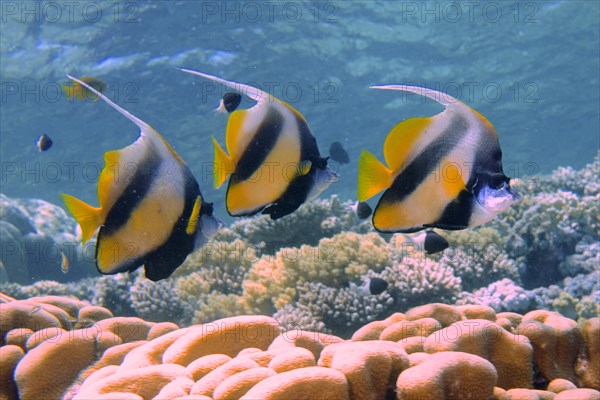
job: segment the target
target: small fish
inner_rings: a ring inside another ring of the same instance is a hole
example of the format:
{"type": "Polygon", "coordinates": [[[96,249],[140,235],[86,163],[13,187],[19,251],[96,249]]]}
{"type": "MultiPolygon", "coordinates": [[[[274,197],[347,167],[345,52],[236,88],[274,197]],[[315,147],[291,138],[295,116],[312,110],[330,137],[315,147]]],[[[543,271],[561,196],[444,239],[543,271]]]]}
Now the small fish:
{"type": "Polygon", "coordinates": [[[398,85],[372,86],[376,89],[397,90],[419,94],[434,100],[445,106],[445,110],[433,117],[408,119],[396,125],[387,136],[383,149],[386,166],[378,160],[369,151],[363,150],[359,162],[358,185],[358,201],[364,201],[385,190],[376,207],[372,220],[374,227],[381,232],[415,232],[430,227],[452,230],[457,230],[477,226],[489,221],[520,199],[520,195],[511,189],[508,177],[504,175],[501,160],[502,154],[495,129],[483,116],[463,103],[443,93],[433,90],[414,86],[398,85]]]}
{"type": "Polygon", "coordinates": [[[241,102],[242,98],[241,94],[234,92],[228,92],[222,98],[218,107],[215,111],[226,114],[233,113],[231,112],[235,111],[241,102]]]}
{"type": "Polygon", "coordinates": [[[61,271],[65,274],[67,274],[69,270],[69,261],[66,255],[61,250],[61,271]]]}
{"type": "Polygon", "coordinates": [[[398,234],[395,238],[397,245],[404,243],[410,244],[413,243],[430,255],[443,251],[450,246],[447,240],[432,229],[428,229],[417,234],[398,234]]]}
{"type": "Polygon", "coordinates": [[[340,142],[337,141],[332,143],[330,147],[329,152],[331,159],[341,164],[346,164],[350,162],[349,155],[340,142]]]}
{"type": "Polygon", "coordinates": [[[232,216],[249,216],[260,212],[269,215],[274,220],[285,216],[295,211],[301,204],[316,197],[339,177],[327,165],[327,158],[321,157],[316,141],[304,117],[292,107],[269,94],[249,85],[233,82],[192,70],[182,69],[182,71],[203,77],[228,86],[256,101],[256,105],[246,110],[236,110],[230,114],[226,134],[226,153],[213,136],[213,142],[215,150],[214,186],[218,189],[231,175],[226,196],[227,212],[232,216]]]}
{"type": "Polygon", "coordinates": [[[36,143],[37,146],[39,151],[42,152],[46,151],[52,147],[53,143],[52,139],[47,135],[46,134],[42,134],[38,139],[36,143]]]}
{"type": "Polygon", "coordinates": [[[378,295],[385,291],[389,285],[384,279],[374,277],[372,278],[367,278],[360,287],[355,284],[356,283],[351,282],[349,286],[350,286],[350,290],[361,295],[366,296],[378,295]]]}
{"type": "Polygon", "coordinates": [[[62,88],[66,95],[67,99],[71,100],[72,99],[84,100],[85,99],[97,100],[98,98],[96,92],[103,93],[108,87],[106,83],[99,79],[92,77],[83,77],[79,80],[87,85],[83,85],[77,82],[72,82],[62,85],[62,88]],[[93,90],[88,89],[91,87],[93,90]]]}
{"type": "Polygon", "coordinates": [[[192,251],[204,245],[220,227],[221,223],[213,217],[213,204],[204,202],[198,183],[185,163],[162,136],[146,123],[134,116],[82,81],[67,75],[72,80],[84,86],[139,127],[140,135],[133,144],[123,149],[104,153],[105,165],[99,177],[98,190],[99,207],[93,207],[70,195],[61,194],[67,208],[81,226],[83,243],[90,240],[95,231],[100,227],[96,242],[96,267],[103,275],[135,270],[144,264],[146,277],[153,281],[168,278],[192,251]]]}
{"type": "Polygon", "coordinates": [[[372,209],[367,202],[358,202],[358,201],[349,207],[356,213],[356,214],[358,218],[362,220],[368,218],[372,213],[372,209]]]}

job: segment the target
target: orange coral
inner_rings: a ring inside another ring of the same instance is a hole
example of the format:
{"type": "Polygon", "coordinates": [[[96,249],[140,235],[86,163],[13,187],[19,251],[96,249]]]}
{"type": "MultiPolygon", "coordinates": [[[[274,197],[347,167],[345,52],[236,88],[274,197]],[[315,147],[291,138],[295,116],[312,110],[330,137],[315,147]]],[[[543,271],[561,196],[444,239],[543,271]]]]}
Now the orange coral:
{"type": "Polygon", "coordinates": [[[248,347],[256,347],[265,350],[279,333],[279,326],[273,318],[259,315],[255,316],[242,316],[220,319],[210,323],[192,327],[189,332],[171,345],[164,353],[163,362],[179,364],[186,366],[196,359],[208,354],[219,353],[234,356],[241,350],[248,347]]]}
{"type": "Polygon", "coordinates": [[[35,334],[33,330],[26,328],[16,328],[7,332],[5,337],[5,341],[7,345],[16,345],[20,347],[25,350],[26,348],[26,342],[31,335],[35,334]]]}
{"type": "Polygon", "coordinates": [[[343,373],[333,369],[320,367],[308,367],[294,370],[275,375],[260,382],[251,388],[245,395],[241,397],[241,400],[287,400],[291,399],[298,400],[349,400],[350,398],[347,380],[343,373]]]}
{"type": "Polygon", "coordinates": [[[532,386],[532,362],[533,350],[528,338],[524,336],[515,335],[507,331],[497,324],[488,320],[475,319],[457,322],[429,336],[424,343],[424,350],[428,353],[432,353],[444,351],[456,351],[469,353],[477,355],[490,361],[495,367],[498,373],[498,379],[497,386],[505,389],[516,388],[528,388],[532,386]]]}
{"type": "Polygon", "coordinates": [[[245,394],[254,386],[258,383],[272,376],[276,375],[276,372],[269,368],[261,367],[253,368],[231,375],[220,383],[214,391],[213,398],[216,400],[237,400],[245,394]]]}
{"type": "Polygon", "coordinates": [[[60,398],[67,388],[75,379],[82,370],[93,363],[96,359],[96,353],[98,344],[94,332],[85,330],[76,330],[60,336],[57,341],[47,340],[28,352],[18,364],[15,373],[15,380],[18,386],[21,399],[26,400],[30,399],[35,400],[43,398],[60,398]]]}
{"type": "Polygon", "coordinates": [[[492,396],[497,378],[496,370],[490,362],[480,357],[470,354],[459,352],[440,352],[432,355],[419,364],[403,371],[399,376],[396,384],[398,400],[462,400],[468,398],[474,400],[488,400],[492,396]]]}
{"type": "Polygon", "coordinates": [[[463,305],[459,306],[456,306],[456,309],[463,314],[465,319],[486,319],[492,321],[496,321],[497,317],[495,311],[491,307],[480,305],[463,305]]]}
{"type": "Polygon", "coordinates": [[[111,374],[88,385],[84,384],[81,391],[74,398],[74,400],[95,398],[99,395],[107,395],[111,393],[133,393],[138,395],[145,399],[150,399],[156,396],[164,386],[178,378],[183,377],[189,377],[184,367],[174,364],[165,364],[161,365],[154,365],[135,369],[123,370],[119,370],[111,374]]]}
{"type": "Polygon", "coordinates": [[[441,323],[443,327],[447,327],[453,323],[461,320],[463,316],[461,312],[455,307],[446,304],[438,303],[432,303],[412,308],[406,312],[406,320],[411,321],[429,317],[435,319],[441,323]]]}
{"type": "Polygon", "coordinates": [[[78,312],[77,318],[81,320],[84,319],[98,321],[109,318],[113,318],[113,313],[109,310],[104,307],[96,306],[83,306],[78,312]]]}
{"type": "Polygon", "coordinates": [[[581,386],[592,388],[596,390],[600,390],[600,318],[595,317],[588,320],[583,324],[583,336],[585,346],[577,363],[576,370],[579,380],[581,386]]]}
{"type": "Polygon", "coordinates": [[[380,339],[380,335],[382,331],[391,325],[397,322],[405,321],[406,319],[405,314],[399,313],[395,313],[390,316],[384,320],[380,321],[374,321],[365,325],[353,333],[351,340],[356,341],[372,340],[376,340],[380,339]]]}
{"type": "Polygon", "coordinates": [[[0,347],[0,399],[5,400],[16,400],[19,398],[16,384],[13,377],[14,372],[17,365],[24,355],[23,349],[19,346],[13,345],[7,345],[0,347]]]}
{"type": "Polygon", "coordinates": [[[163,363],[163,356],[166,350],[177,340],[189,332],[191,328],[184,328],[166,334],[157,338],[138,347],[126,355],[121,365],[121,368],[126,369],[136,368],[159,364],[163,363]]]}
{"type": "Polygon", "coordinates": [[[574,368],[576,360],[583,343],[582,331],[576,322],[557,313],[544,310],[530,311],[523,316],[521,324],[517,328],[518,333],[529,338],[534,348],[534,358],[539,371],[545,379],[550,381],[561,377],[575,383],[576,379],[574,368]]]}
{"type": "Polygon", "coordinates": [[[199,380],[213,370],[231,360],[231,357],[223,354],[211,354],[206,356],[201,357],[189,364],[186,368],[188,372],[192,377],[195,382],[199,380]]]}
{"type": "Polygon", "coordinates": [[[218,386],[229,377],[243,371],[260,367],[261,366],[254,361],[246,357],[242,358],[234,358],[210,372],[196,382],[192,388],[190,394],[198,394],[202,395],[213,396],[213,393],[218,386]]]}
{"type": "Polygon", "coordinates": [[[554,397],[554,400],[600,400],[600,392],[592,389],[573,389],[569,390],[566,390],[559,393],[554,397]]]}
{"type": "Polygon", "coordinates": [[[315,358],[318,359],[323,348],[330,344],[342,342],[344,340],[334,335],[301,330],[286,330],[276,337],[269,347],[269,350],[277,348],[285,348],[302,347],[312,352],[315,358]]]}
{"type": "Polygon", "coordinates": [[[2,317],[0,320],[0,346],[6,344],[5,340],[5,336],[8,331],[17,328],[26,328],[35,331],[51,328],[61,328],[62,325],[59,319],[52,314],[33,302],[27,301],[11,301],[13,302],[0,303],[0,314],[2,317]]]}
{"type": "Polygon", "coordinates": [[[384,398],[388,386],[393,384],[402,370],[409,366],[407,354],[402,347],[394,343],[386,341],[362,341],[354,342],[350,341],[331,345],[325,348],[320,357],[318,365],[332,368],[341,371],[347,377],[351,398],[359,400],[366,399],[379,399],[384,398]]]}
{"type": "Polygon", "coordinates": [[[433,318],[422,318],[411,321],[403,321],[394,323],[383,330],[380,335],[380,340],[399,341],[410,337],[419,336],[427,336],[436,331],[442,328],[442,326],[440,322],[433,318]]]}

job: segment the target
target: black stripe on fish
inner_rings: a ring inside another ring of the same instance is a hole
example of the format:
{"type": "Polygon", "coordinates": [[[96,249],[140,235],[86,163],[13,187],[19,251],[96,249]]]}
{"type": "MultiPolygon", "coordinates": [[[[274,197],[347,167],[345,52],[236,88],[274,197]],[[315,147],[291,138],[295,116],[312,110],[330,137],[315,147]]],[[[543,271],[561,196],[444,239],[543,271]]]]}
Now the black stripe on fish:
{"type": "MultiPolygon", "coordinates": [[[[310,160],[314,165],[316,160],[321,158],[316,139],[312,133],[306,122],[303,118],[296,116],[296,120],[299,130],[300,134],[301,150],[301,161],[310,160]]],[[[321,170],[326,167],[321,166],[321,170]]]]}
{"type": "Polygon", "coordinates": [[[160,170],[161,160],[151,152],[152,155],[143,159],[141,163],[135,166],[137,168],[130,182],[121,195],[117,198],[107,216],[101,231],[110,235],[116,232],[127,223],[133,212],[136,208],[143,200],[151,188],[157,172],[160,170]]]}
{"type": "Polygon", "coordinates": [[[441,133],[441,135],[424,149],[394,180],[390,188],[385,192],[380,201],[384,203],[392,203],[401,202],[412,194],[423,181],[434,171],[439,168],[439,164],[443,158],[447,155],[457,146],[467,133],[468,127],[468,123],[464,118],[457,116],[454,124],[452,124],[451,128],[441,133]]]}
{"type": "MultiPolygon", "coordinates": [[[[185,200],[183,212],[179,219],[176,223],[169,237],[165,243],[155,250],[144,257],[145,275],[149,280],[156,281],[167,278],[183,263],[188,254],[193,251],[196,236],[202,232],[197,231],[192,235],[186,234],[186,229],[195,201],[200,194],[200,190],[198,184],[187,167],[184,175],[186,184],[185,187],[185,200]]],[[[206,207],[202,207],[198,218],[207,213],[208,209],[206,207]]],[[[197,229],[201,229],[200,222],[197,229]]],[[[212,207],[210,211],[212,215],[212,207]]]]}
{"type": "Polygon", "coordinates": [[[297,123],[300,131],[301,153],[301,161],[310,160],[312,164],[310,172],[306,175],[297,177],[294,181],[290,183],[283,194],[275,203],[268,206],[261,213],[269,215],[271,219],[275,220],[290,214],[299,208],[306,200],[314,184],[315,168],[325,169],[327,165],[327,160],[320,157],[316,139],[305,121],[301,118],[296,116],[297,123]]]}
{"type": "Polygon", "coordinates": [[[231,176],[230,184],[247,180],[263,165],[263,163],[276,144],[282,131],[284,119],[280,112],[273,107],[270,107],[260,124],[256,133],[238,161],[235,172],[231,176]]]}
{"type": "Polygon", "coordinates": [[[473,194],[463,189],[455,200],[448,203],[439,219],[433,223],[425,226],[431,227],[435,227],[448,230],[460,230],[468,227],[472,215],[474,203],[476,200],[473,195],[473,194]]]}

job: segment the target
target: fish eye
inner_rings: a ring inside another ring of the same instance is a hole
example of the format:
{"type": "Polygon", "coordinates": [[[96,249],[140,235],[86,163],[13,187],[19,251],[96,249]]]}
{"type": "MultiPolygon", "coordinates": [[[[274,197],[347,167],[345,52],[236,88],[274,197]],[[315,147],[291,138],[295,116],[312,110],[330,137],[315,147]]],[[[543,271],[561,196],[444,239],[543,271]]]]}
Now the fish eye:
{"type": "Polygon", "coordinates": [[[494,189],[498,189],[502,188],[507,180],[507,179],[504,175],[500,174],[493,174],[495,175],[491,175],[488,184],[490,188],[494,189]]]}

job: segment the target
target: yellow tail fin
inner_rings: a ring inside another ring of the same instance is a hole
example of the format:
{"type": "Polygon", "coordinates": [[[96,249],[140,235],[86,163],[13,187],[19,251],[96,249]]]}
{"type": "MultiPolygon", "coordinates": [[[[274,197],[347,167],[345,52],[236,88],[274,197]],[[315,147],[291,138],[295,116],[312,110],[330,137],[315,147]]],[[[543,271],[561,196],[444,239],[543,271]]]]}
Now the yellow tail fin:
{"type": "Polygon", "coordinates": [[[221,148],[216,139],[212,137],[213,142],[215,151],[214,162],[214,187],[218,188],[226,181],[228,176],[234,172],[235,168],[235,164],[233,159],[221,148]]]}
{"type": "Polygon", "coordinates": [[[372,154],[366,150],[363,150],[359,159],[358,178],[358,201],[363,202],[374,196],[381,191],[391,186],[392,180],[392,172],[372,154]]]}
{"type": "Polygon", "coordinates": [[[90,240],[96,230],[100,225],[102,223],[100,215],[101,209],[91,206],[84,202],[70,195],[62,193],[61,195],[66,207],[81,227],[82,233],[82,243],[85,243],[90,240]]]}

